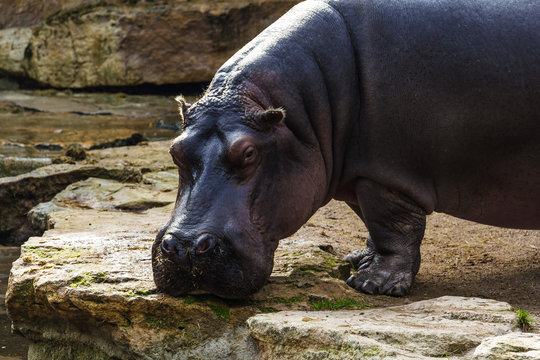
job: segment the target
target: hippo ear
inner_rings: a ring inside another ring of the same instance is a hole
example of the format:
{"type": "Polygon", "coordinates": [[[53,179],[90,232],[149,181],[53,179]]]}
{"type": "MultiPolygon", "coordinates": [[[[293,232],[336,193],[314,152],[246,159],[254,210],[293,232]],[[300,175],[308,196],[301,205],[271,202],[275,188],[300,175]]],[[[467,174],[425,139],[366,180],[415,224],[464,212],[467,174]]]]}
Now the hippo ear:
{"type": "Polygon", "coordinates": [[[184,120],[185,114],[190,106],[191,106],[191,104],[186,102],[183,96],[179,95],[180,96],[175,97],[175,101],[178,103],[178,107],[180,118],[181,118],[182,128],[184,128],[184,120]]]}
{"type": "Polygon", "coordinates": [[[255,116],[254,120],[256,127],[264,131],[269,130],[278,125],[285,119],[285,110],[280,108],[271,108],[264,111],[258,112],[255,116]]]}

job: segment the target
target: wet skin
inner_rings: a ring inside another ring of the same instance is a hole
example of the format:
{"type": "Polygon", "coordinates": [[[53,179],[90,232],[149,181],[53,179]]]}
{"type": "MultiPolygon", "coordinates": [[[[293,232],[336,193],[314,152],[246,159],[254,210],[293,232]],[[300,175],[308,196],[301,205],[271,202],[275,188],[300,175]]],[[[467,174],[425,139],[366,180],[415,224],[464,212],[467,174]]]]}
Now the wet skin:
{"type": "Polygon", "coordinates": [[[406,295],[420,266],[420,246],[424,232],[426,215],[436,211],[495,226],[540,229],[540,35],[540,25],[534,15],[540,13],[540,3],[532,1],[453,1],[430,3],[419,1],[327,1],[302,2],[243,48],[219,69],[205,95],[192,106],[179,99],[184,129],[169,151],[179,169],[180,181],[176,206],[170,219],[157,236],[152,251],[155,282],[160,290],[175,295],[205,292],[228,298],[242,298],[260,289],[270,275],[277,241],[295,232],[315,211],[333,198],[347,202],[365,224],[370,234],[366,247],[345,257],[358,271],[346,282],[357,290],[373,294],[406,295]]]}

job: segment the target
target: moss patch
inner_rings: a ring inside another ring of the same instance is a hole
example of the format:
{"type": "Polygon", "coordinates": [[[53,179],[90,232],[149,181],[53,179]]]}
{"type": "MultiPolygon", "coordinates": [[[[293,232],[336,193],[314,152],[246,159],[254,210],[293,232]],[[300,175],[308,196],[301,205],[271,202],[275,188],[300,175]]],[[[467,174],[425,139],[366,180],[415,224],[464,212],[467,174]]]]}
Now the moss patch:
{"type": "Polygon", "coordinates": [[[225,319],[229,319],[230,317],[230,309],[226,307],[209,304],[208,305],[214,314],[221,318],[225,319]]]}
{"type": "Polygon", "coordinates": [[[313,300],[309,302],[313,310],[317,311],[324,310],[338,310],[343,308],[360,309],[365,309],[373,306],[363,301],[355,300],[357,299],[345,298],[341,299],[337,298],[332,300],[324,299],[313,300]]]}
{"type": "Polygon", "coordinates": [[[155,288],[150,290],[130,290],[125,292],[126,295],[129,296],[144,296],[153,294],[157,293],[156,292],[155,288]]]}
{"type": "Polygon", "coordinates": [[[16,283],[12,290],[12,297],[17,299],[17,303],[24,306],[28,306],[34,303],[34,280],[27,280],[20,283],[16,283]]]}
{"type": "Polygon", "coordinates": [[[102,283],[106,282],[104,278],[106,274],[102,272],[98,273],[92,273],[86,272],[79,276],[77,276],[71,279],[69,287],[76,287],[83,286],[88,287],[92,285],[90,284],[97,283],[102,283]]]}
{"type": "Polygon", "coordinates": [[[272,300],[277,303],[284,304],[289,307],[292,306],[293,303],[298,303],[303,301],[302,297],[298,296],[293,297],[288,299],[280,298],[276,298],[272,300]]]}
{"type": "Polygon", "coordinates": [[[69,248],[50,248],[31,246],[24,246],[24,257],[31,258],[32,255],[43,259],[46,258],[60,258],[64,259],[69,258],[79,258],[82,254],[81,249],[69,248]]]}

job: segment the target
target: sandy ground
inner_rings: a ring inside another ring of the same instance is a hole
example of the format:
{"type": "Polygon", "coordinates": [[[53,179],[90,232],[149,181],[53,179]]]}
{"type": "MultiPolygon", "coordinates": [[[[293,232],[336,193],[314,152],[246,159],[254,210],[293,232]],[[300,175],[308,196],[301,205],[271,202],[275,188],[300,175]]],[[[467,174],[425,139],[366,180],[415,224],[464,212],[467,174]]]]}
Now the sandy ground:
{"type": "MultiPolygon", "coordinates": [[[[508,302],[513,306],[527,311],[540,320],[540,231],[507,229],[483,225],[455,218],[444,214],[435,213],[427,217],[427,228],[421,249],[422,257],[421,267],[409,296],[404,299],[397,299],[385,296],[369,296],[371,302],[380,305],[388,305],[449,295],[489,298],[508,302]]],[[[368,234],[361,220],[342,202],[332,201],[326,206],[320,209],[308,223],[298,232],[304,237],[310,237],[322,244],[332,245],[337,255],[342,256],[355,249],[364,247],[368,234]]]]}

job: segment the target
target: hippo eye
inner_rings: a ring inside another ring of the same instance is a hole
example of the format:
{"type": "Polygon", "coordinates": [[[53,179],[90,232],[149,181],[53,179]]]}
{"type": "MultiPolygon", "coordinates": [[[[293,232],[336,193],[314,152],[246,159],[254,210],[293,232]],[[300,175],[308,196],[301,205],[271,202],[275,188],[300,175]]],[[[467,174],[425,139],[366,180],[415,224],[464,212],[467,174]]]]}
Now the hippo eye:
{"type": "Polygon", "coordinates": [[[252,164],[256,159],[257,155],[257,151],[255,147],[250,145],[251,146],[246,147],[243,154],[243,165],[246,166],[252,164]]]}
{"type": "Polygon", "coordinates": [[[230,147],[229,152],[229,159],[235,167],[243,169],[248,167],[252,165],[258,161],[258,152],[257,148],[250,138],[245,138],[245,137],[235,141],[230,147]]]}

